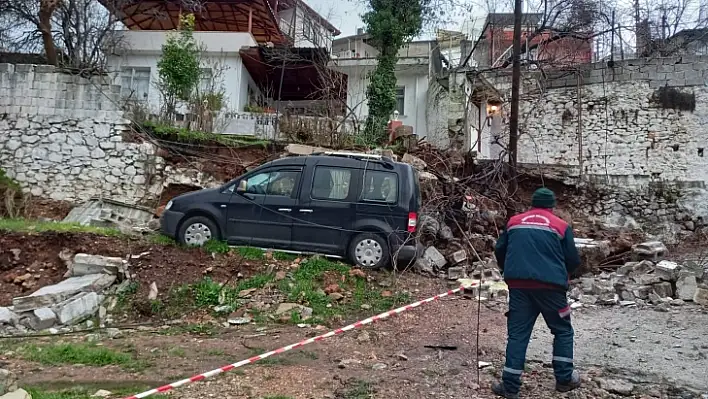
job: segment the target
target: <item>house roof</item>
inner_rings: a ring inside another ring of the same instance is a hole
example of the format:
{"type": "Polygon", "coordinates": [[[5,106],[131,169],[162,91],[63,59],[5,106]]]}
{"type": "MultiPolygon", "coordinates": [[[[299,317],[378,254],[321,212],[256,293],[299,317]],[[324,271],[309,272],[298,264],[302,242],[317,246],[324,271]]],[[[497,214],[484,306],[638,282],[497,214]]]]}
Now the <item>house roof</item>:
{"type": "Polygon", "coordinates": [[[341,35],[341,31],[331,24],[327,19],[322,16],[303,1],[301,0],[269,0],[273,8],[275,8],[274,3],[277,4],[277,10],[280,11],[289,9],[295,7],[296,5],[299,7],[303,7],[306,13],[315,19],[318,23],[326,28],[330,32],[335,36],[341,35]]]}
{"type": "Polygon", "coordinates": [[[668,39],[666,39],[670,41],[677,40],[682,40],[686,42],[701,41],[708,41],[708,28],[700,28],[696,29],[685,29],[677,33],[668,39]]]}
{"type": "MultiPolygon", "coordinates": [[[[198,11],[193,12],[195,16],[195,31],[219,31],[248,32],[249,20],[251,21],[251,32],[257,42],[263,43],[268,42],[283,43],[287,40],[280,30],[278,22],[272,9],[267,0],[204,0],[198,11]]],[[[126,27],[131,30],[172,30],[177,28],[180,14],[186,11],[181,0],[121,0],[119,4],[114,0],[99,0],[102,4],[121,20],[126,27]]]]}
{"type": "MultiPolygon", "coordinates": [[[[491,25],[508,27],[512,27],[514,24],[514,13],[489,13],[486,18],[485,25],[491,25]]],[[[543,20],[544,14],[540,13],[523,13],[522,16],[522,25],[537,25],[543,20]]]]}

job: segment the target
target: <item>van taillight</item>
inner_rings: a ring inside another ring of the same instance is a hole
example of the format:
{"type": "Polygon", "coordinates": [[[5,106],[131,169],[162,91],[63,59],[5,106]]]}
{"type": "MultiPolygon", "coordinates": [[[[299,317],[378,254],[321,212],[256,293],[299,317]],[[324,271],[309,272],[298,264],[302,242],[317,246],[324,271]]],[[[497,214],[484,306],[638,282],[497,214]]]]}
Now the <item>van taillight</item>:
{"type": "Polygon", "coordinates": [[[410,212],[408,216],[408,224],[407,228],[408,232],[412,233],[416,231],[417,221],[417,213],[413,212],[410,212]]]}

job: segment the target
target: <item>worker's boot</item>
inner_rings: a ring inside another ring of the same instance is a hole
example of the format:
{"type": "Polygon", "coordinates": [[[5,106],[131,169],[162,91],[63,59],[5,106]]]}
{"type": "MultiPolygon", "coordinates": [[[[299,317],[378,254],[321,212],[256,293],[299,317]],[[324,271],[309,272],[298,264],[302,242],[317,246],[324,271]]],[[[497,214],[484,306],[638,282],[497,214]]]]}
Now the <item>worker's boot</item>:
{"type": "Polygon", "coordinates": [[[570,381],[565,383],[556,382],[556,390],[563,393],[573,391],[581,386],[581,381],[580,376],[577,370],[574,370],[570,381]]]}
{"type": "Polygon", "coordinates": [[[492,392],[498,396],[503,398],[510,399],[518,399],[520,394],[516,393],[511,393],[507,392],[504,386],[503,382],[496,382],[492,384],[492,392]]]}

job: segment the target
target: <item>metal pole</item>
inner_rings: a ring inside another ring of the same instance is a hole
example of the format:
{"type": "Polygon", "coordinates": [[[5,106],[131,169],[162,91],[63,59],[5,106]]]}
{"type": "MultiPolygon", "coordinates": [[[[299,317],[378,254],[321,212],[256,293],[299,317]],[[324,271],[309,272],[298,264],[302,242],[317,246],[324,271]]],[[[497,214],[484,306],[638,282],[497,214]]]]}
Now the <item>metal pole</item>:
{"type": "Polygon", "coordinates": [[[513,51],[511,107],[510,124],[509,149],[509,163],[511,167],[512,179],[515,184],[516,175],[518,134],[520,97],[520,81],[521,65],[520,61],[521,43],[522,4],[522,0],[515,0],[514,15],[514,31],[512,53],[513,51]]]}
{"type": "Polygon", "coordinates": [[[615,29],[615,11],[614,8],[611,14],[611,24],[612,28],[611,33],[611,48],[610,61],[614,61],[614,49],[615,29]]]}

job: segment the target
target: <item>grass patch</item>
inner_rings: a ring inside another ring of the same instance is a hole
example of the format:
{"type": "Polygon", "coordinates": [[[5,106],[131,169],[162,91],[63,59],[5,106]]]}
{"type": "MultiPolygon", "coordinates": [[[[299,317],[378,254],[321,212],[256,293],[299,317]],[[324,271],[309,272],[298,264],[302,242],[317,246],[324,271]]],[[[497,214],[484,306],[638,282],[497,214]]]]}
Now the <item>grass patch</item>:
{"type": "Polygon", "coordinates": [[[229,246],[225,241],[209,240],[204,245],[202,248],[205,252],[210,253],[215,253],[224,254],[230,252],[231,248],[229,246]]]}
{"type": "Polygon", "coordinates": [[[72,343],[58,343],[60,344],[38,345],[32,344],[23,347],[17,352],[19,356],[27,360],[54,366],[64,364],[78,364],[101,367],[109,365],[116,365],[128,370],[140,370],[146,367],[144,363],[137,360],[131,354],[116,351],[102,346],[98,346],[94,344],[72,343]]]}
{"type": "Polygon", "coordinates": [[[273,259],[280,261],[293,261],[300,257],[299,256],[295,254],[288,253],[284,252],[276,251],[271,255],[273,255],[273,259]]]}
{"type": "Polygon", "coordinates": [[[342,393],[340,397],[344,399],[368,399],[373,398],[373,395],[375,392],[373,385],[369,382],[357,380],[352,383],[353,386],[348,388],[342,393]]]}
{"type": "MultiPolygon", "coordinates": [[[[61,390],[37,388],[38,387],[29,387],[25,388],[32,397],[32,399],[91,399],[93,394],[101,388],[98,385],[94,387],[76,387],[69,389],[61,390]]],[[[114,394],[110,397],[119,398],[138,393],[154,387],[143,386],[131,387],[133,388],[128,387],[108,390],[114,394]]],[[[151,398],[162,399],[168,398],[168,396],[160,394],[150,396],[151,398]]]]}
{"type": "MultiPolygon", "coordinates": [[[[392,294],[384,297],[380,288],[369,286],[365,278],[349,275],[350,267],[321,257],[311,257],[300,263],[299,267],[293,274],[292,280],[282,280],[279,285],[279,289],[287,295],[287,301],[302,304],[313,309],[313,319],[306,322],[314,323],[324,323],[331,318],[360,313],[363,305],[369,306],[372,311],[380,312],[389,310],[409,300],[410,296],[406,294],[392,294]],[[336,302],[323,292],[324,284],[332,284],[333,279],[341,288],[342,292],[352,292],[351,300],[343,302],[336,302]],[[329,276],[329,281],[325,281],[325,276],[329,276]]],[[[298,313],[292,313],[290,322],[297,324],[304,322],[298,313]]]]}
{"type": "Polygon", "coordinates": [[[261,260],[265,258],[265,254],[262,249],[251,247],[238,247],[237,250],[240,255],[246,260],[261,260]]]}
{"type": "Polygon", "coordinates": [[[232,135],[223,135],[198,131],[194,131],[184,128],[178,128],[147,121],[142,123],[142,127],[155,137],[159,139],[191,144],[203,144],[216,143],[231,147],[256,146],[267,146],[269,141],[260,139],[252,136],[232,135]]]}
{"type": "Polygon", "coordinates": [[[84,226],[77,223],[70,223],[50,221],[44,221],[21,219],[0,219],[0,230],[19,232],[77,232],[98,234],[108,236],[121,236],[120,230],[115,229],[91,226],[84,226]]]}
{"type": "Polygon", "coordinates": [[[149,241],[153,243],[158,245],[169,246],[174,246],[179,244],[172,238],[166,235],[157,233],[159,234],[153,234],[149,235],[149,241]]]}

